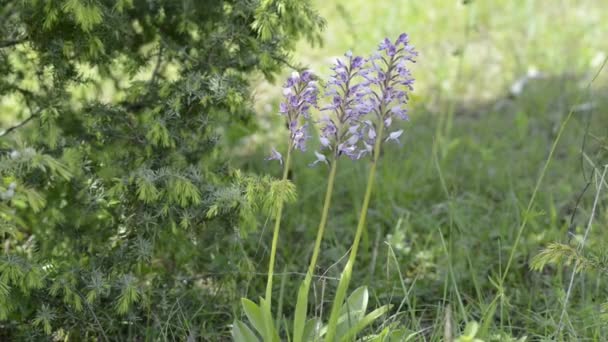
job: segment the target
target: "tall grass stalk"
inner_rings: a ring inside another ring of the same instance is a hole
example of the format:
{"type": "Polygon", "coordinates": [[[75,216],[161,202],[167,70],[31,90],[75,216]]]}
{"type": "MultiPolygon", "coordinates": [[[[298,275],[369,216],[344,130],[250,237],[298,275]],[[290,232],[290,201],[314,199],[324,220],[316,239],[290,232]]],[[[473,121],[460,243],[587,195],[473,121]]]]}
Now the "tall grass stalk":
{"type": "MultiPolygon", "coordinates": [[[[437,122],[434,135],[435,141],[432,148],[434,155],[439,149],[442,161],[446,157],[449,151],[449,147],[451,142],[451,136],[457,102],[448,96],[447,101],[445,105],[445,109],[441,110],[437,118],[437,122]]],[[[465,64],[465,57],[470,41],[470,36],[471,27],[474,27],[474,16],[472,13],[474,4],[468,4],[465,9],[466,13],[464,24],[463,41],[461,44],[459,53],[457,55],[457,63],[452,81],[455,85],[454,92],[463,95],[463,91],[462,82],[465,64]]],[[[442,91],[441,98],[444,96],[442,91]]]]}
{"type": "MultiPolygon", "coordinates": [[[[588,235],[591,230],[592,224],[596,214],[596,210],[604,182],[606,174],[608,170],[608,165],[605,165],[600,179],[597,188],[596,196],[595,196],[591,213],[589,219],[582,241],[578,247],[578,251],[582,252],[583,249],[588,237],[588,235]]],[[[564,324],[564,320],[566,315],[568,302],[573,288],[576,272],[577,271],[573,270],[570,279],[569,284],[567,289],[559,322],[556,336],[559,336],[563,328],[564,324]]]]}
{"type": "MultiPolygon", "coordinates": [[[[270,306],[272,297],[272,290],[274,271],[275,260],[279,234],[282,214],[284,202],[277,203],[277,208],[274,220],[275,220],[272,243],[271,248],[270,259],[268,269],[268,276],[265,297],[267,305],[270,306]]],[[[288,148],[286,157],[285,159],[282,180],[283,181],[287,180],[289,170],[291,162],[291,154],[294,147],[290,144],[288,148]]]]}
{"type": "MultiPolygon", "coordinates": [[[[383,133],[384,129],[384,124],[380,121],[377,138],[374,147],[373,156],[367,182],[366,190],[360,214],[355,236],[348,260],[341,275],[336,294],[333,303],[329,321],[325,340],[329,342],[333,342],[335,338],[337,325],[340,312],[351,280],[353,267],[355,262],[361,237],[366,224],[367,213],[374,183],[377,164],[379,159],[383,133]]],[[[384,108],[381,108],[380,112],[384,113],[384,108]]]]}
{"type": "Polygon", "coordinates": [[[301,342],[303,336],[306,320],[308,300],[308,296],[318,257],[320,253],[321,242],[323,238],[328,216],[334,185],[337,167],[338,158],[334,158],[331,162],[331,168],[328,180],[327,186],[321,218],[318,229],[312,256],[310,262],[304,281],[300,285],[297,300],[294,319],[294,327],[293,342],[301,342]]]}
{"type": "MultiPolygon", "coordinates": [[[[509,272],[516,252],[529,219],[536,197],[552,159],[562,135],[575,110],[575,106],[572,106],[568,114],[560,126],[552,145],[547,159],[544,164],[539,177],[536,183],[531,197],[529,201],[523,216],[523,219],[518,229],[516,237],[504,271],[500,280],[500,285],[504,284],[509,272]]],[[[608,57],[606,57],[597,72],[587,85],[586,90],[589,90],[591,86],[601,73],[608,61],[608,57]]],[[[578,103],[582,97],[582,92],[576,99],[575,103],[578,103]]]]}

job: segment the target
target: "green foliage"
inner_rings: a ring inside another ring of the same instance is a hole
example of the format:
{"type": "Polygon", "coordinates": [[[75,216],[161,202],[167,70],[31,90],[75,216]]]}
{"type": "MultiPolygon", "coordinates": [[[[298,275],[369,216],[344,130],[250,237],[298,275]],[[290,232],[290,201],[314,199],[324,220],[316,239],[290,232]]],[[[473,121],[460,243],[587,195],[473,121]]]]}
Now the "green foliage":
{"type": "Polygon", "coordinates": [[[371,312],[366,314],[368,296],[367,292],[367,288],[362,289],[358,287],[347,301],[346,305],[342,307],[341,318],[338,319],[338,324],[337,331],[341,341],[349,341],[354,340],[359,333],[387,313],[390,309],[392,305],[386,305],[376,309],[371,312]],[[356,291],[363,292],[363,294],[358,293],[356,291]]]}
{"type": "Polygon", "coordinates": [[[279,207],[287,203],[291,203],[295,201],[296,197],[296,191],[295,187],[291,181],[287,180],[278,180],[271,182],[268,193],[263,203],[263,208],[264,212],[270,216],[274,216],[277,212],[279,207]]]}
{"type": "Polygon", "coordinates": [[[542,271],[545,266],[549,264],[564,265],[568,266],[573,265],[573,272],[578,273],[595,268],[606,269],[606,265],[602,265],[600,258],[590,259],[574,247],[560,243],[551,243],[532,259],[530,265],[531,269],[538,271],[542,271]]]}
{"type": "MultiPolygon", "coordinates": [[[[340,313],[337,329],[340,341],[353,341],[370,325],[386,314],[390,309],[390,305],[385,305],[366,314],[369,298],[368,288],[363,286],[354,290],[348,298],[340,313]]],[[[260,340],[246,324],[238,320],[233,323],[232,334],[234,342],[267,341],[279,341],[279,327],[276,327],[271,314],[263,309],[266,307],[263,298],[260,305],[244,297],[241,301],[248,320],[251,325],[258,333],[261,338],[260,340]]],[[[300,340],[308,342],[319,341],[324,337],[328,328],[322,324],[321,320],[315,317],[309,318],[295,316],[296,320],[301,319],[304,330],[300,340]]],[[[397,337],[401,335],[401,330],[386,328],[380,335],[371,335],[360,337],[365,341],[398,341],[397,337]]],[[[290,341],[295,339],[287,332],[290,341]]]]}
{"type": "Polygon", "coordinates": [[[479,329],[479,323],[475,322],[472,322],[468,323],[462,335],[455,339],[455,342],[483,342],[483,340],[476,338],[477,333],[479,329]]]}
{"type": "Polygon", "coordinates": [[[0,36],[7,41],[0,41],[0,104],[11,103],[9,115],[0,117],[0,153],[0,235],[3,251],[0,260],[0,338],[42,340],[46,335],[67,336],[71,340],[97,339],[128,340],[148,338],[181,339],[191,336],[204,336],[209,325],[215,331],[229,320],[223,314],[206,316],[198,308],[204,304],[210,313],[230,303],[232,294],[246,279],[222,271],[242,268],[243,260],[224,251],[240,248],[233,236],[255,231],[260,210],[272,211],[276,197],[295,198],[293,184],[243,174],[227,166],[223,155],[226,145],[221,133],[232,125],[254,127],[248,81],[255,72],[270,78],[280,70],[300,37],[316,41],[323,22],[306,1],[234,1],[55,0],[0,1],[0,36]],[[274,19],[269,21],[262,18],[268,12],[274,19]],[[217,288],[228,290],[218,296],[217,288]]]}
{"type": "Polygon", "coordinates": [[[44,331],[47,335],[51,335],[52,329],[51,322],[57,317],[53,310],[49,308],[46,304],[43,304],[41,308],[37,311],[36,317],[33,321],[33,325],[36,327],[42,325],[44,331]]]}
{"type": "Polygon", "coordinates": [[[232,336],[234,341],[245,342],[258,342],[259,340],[252,330],[244,323],[240,321],[235,321],[232,332],[232,336]]]}

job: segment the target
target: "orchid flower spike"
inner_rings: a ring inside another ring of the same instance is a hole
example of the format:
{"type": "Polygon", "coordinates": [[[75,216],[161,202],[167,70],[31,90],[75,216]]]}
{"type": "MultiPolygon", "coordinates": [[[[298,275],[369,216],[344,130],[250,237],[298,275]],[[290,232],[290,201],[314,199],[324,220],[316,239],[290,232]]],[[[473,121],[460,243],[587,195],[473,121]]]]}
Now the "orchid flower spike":
{"type": "Polygon", "coordinates": [[[310,136],[307,131],[310,118],[310,110],[317,106],[318,87],[313,72],[306,70],[301,73],[293,72],[284,84],[283,89],[284,101],[280,103],[279,113],[285,117],[290,131],[290,148],[298,149],[302,151],[306,151],[306,143],[310,136]]]}

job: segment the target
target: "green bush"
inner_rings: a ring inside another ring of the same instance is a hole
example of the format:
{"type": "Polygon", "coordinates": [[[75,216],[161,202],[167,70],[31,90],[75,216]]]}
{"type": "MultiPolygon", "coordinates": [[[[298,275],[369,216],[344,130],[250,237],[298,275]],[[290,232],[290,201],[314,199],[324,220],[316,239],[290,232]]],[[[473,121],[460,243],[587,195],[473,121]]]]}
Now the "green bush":
{"type": "Polygon", "coordinates": [[[221,152],[221,131],[252,125],[247,76],[259,71],[269,79],[279,70],[299,37],[318,41],[318,30],[324,24],[306,1],[290,0],[251,1],[137,0],[68,0],[0,1],[0,38],[0,76],[0,105],[13,111],[0,114],[0,121],[14,124],[0,133],[0,235],[3,250],[0,259],[0,340],[36,340],[58,338],[70,340],[221,339],[232,319],[235,290],[246,278],[237,276],[240,267],[238,236],[254,228],[258,189],[268,186],[268,180],[245,176],[227,166],[221,152]]]}

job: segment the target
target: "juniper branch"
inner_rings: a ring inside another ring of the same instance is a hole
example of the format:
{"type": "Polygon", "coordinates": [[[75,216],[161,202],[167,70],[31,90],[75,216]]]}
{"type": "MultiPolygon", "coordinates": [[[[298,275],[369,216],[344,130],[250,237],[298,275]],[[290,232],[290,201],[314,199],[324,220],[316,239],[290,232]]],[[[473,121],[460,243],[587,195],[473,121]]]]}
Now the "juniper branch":
{"type": "Polygon", "coordinates": [[[34,113],[29,116],[29,117],[17,124],[8,128],[0,133],[0,137],[3,137],[20,128],[25,125],[32,120],[39,117],[42,110],[39,110],[34,113]]]}
{"type": "Polygon", "coordinates": [[[149,82],[151,86],[155,84],[158,77],[162,61],[163,51],[164,53],[164,47],[162,43],[163,42],[161,42],[157,56],[157,60],[149,82]]]}
{"type": "Polygon", "coordinates": [[[0,49],[15,46],[20,44],[23,43],[28,40],[27,37],[23,37],[21,38],[8,40],[4,41],[0,41],[0,49]]]}

